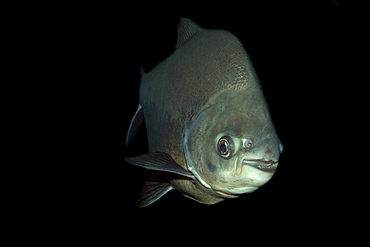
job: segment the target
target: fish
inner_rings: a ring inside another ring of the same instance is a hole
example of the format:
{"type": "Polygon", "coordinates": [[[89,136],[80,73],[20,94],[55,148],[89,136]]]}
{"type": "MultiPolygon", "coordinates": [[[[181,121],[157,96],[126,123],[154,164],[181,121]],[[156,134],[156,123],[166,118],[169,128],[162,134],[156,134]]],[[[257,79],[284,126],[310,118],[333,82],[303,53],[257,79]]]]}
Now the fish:
{"type": "Polygon", "coordinates": [[[225,30],[204,28],[187,18],[180,18],[177,30],[177,42],[173,53],[157,65],[148,73],[143,73],[140,83],[139,94],[139,106],[130,124],[126,138],[126,147],[130,145],[141,125],[146,124],[148,152],[139,156],[125,157],[127,163],[154,171],[144,183],[136,204],[140,208],[149,206],[171,190],[177,191],[186,197],[203,204],[212,205],[227,199],[237,198],[243,194],[253,192],[270,180],[276,171],[283,146],[276,132],[260,82],[252,63],[241,42],[235,35],[225,30]]]}

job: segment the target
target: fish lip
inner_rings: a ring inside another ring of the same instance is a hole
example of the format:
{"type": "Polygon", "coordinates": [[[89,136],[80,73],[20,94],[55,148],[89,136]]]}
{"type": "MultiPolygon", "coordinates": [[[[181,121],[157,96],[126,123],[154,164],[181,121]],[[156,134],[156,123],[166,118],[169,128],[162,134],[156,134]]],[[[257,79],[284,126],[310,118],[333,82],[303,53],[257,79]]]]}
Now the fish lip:
{"type": "Polygon", "coordinates": [[[240,194],[250,193],[258,189],[258,187],[254,186],[245,186],[247,187],[231,188],[226,188],[220,187],[212,188],[213,190],[224,198],[238,198],[240,194]]]}
{"type": "Polygon", "coordinates": [[[227,192],[219,190],[213,190],[216,192],[223,196],[223,197],[233,199],[233,198],[237,198],[240,197],[236,194],[227,193],[227,192]]]}
{"type": "Polygon", "coordinates": [[[243,164],[245,164],[253,167],[260,170],[267,172],[275,172],[277,168],[278,162],[278,161],[269,160],[269,161],[264,160],[260,159],[252,159],[254,160],[243,159],[243,164]]]}

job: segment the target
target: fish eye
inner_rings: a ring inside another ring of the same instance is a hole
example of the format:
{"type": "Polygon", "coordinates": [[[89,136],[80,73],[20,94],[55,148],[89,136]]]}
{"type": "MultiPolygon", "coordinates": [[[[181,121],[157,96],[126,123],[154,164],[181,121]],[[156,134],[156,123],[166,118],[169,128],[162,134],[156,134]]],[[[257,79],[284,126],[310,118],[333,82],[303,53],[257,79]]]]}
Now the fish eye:
{"type": "Polygon", "coordinates": [[[230,142],[227,137],[221,137],[218,142],[217,149],[222,158],[226,158],[230,156],[231,152],[230,142]]]}

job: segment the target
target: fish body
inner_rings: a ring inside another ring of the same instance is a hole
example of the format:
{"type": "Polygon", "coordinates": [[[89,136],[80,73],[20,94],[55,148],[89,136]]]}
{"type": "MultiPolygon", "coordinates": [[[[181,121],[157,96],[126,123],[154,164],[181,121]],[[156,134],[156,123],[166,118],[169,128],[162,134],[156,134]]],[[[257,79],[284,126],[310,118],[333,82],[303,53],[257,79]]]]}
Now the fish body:
{"type": "Polygon", "coordinates": [[[144,120],[147,128],[148,145],[149,153],[141,156],[125,158],[129,163],[156,171],[145,183],[138,204],[139,208],[150,205],[171,189],[175,189],[187,197],[205,204],[214,204],[228,198],[235,198],[242,194],[252,192],[267,182],[275,172],[282,149],[282,145],[276,133],[258,78],[251,62],[240,41],[230,32],[223,30],[210,30],[202,28],[189,19],[181,18],[178,28],[178,37],[175,52],[159,64],[149,73],[142,76],[140,88],[139,108],[132,121],[127,138],[127,143],[133,137],[137,125],[144,120]]]}

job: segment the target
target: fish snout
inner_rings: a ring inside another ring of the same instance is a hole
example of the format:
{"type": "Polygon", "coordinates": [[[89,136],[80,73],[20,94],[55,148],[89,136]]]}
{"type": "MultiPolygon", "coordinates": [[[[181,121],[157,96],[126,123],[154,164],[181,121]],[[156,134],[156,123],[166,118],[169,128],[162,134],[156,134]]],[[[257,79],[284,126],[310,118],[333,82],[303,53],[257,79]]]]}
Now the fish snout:
{"type": "Polygon", "coordinates": [[[277,168],[278,164],[278,161],[269,160],[269,161],[264,160],[260,159],[250,159],[252,160],[247,159],[243,159],[242,163],[245,165],[248,165],[260,170],[267,172],[275,172],[277,168]]]}

